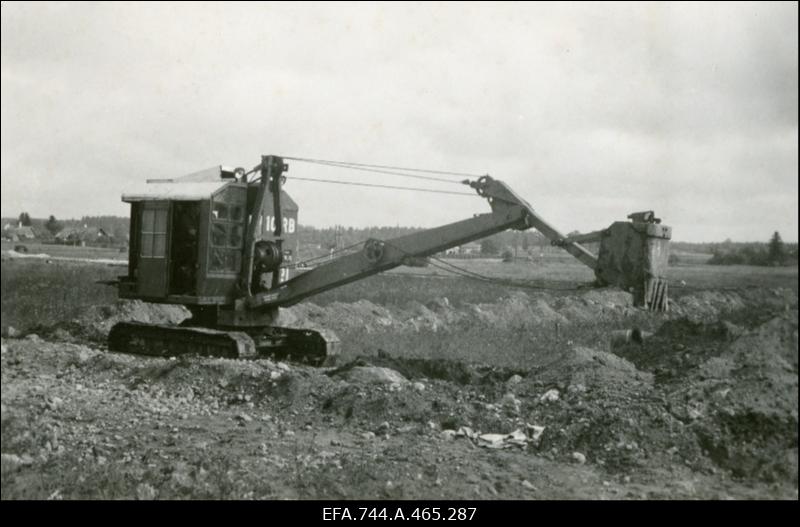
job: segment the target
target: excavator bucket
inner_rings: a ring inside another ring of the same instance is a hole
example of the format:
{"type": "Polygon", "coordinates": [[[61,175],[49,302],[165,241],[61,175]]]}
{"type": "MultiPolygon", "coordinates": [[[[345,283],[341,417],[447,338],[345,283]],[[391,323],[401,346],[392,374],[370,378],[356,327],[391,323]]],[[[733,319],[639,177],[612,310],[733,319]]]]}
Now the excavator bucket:
{"type": "Polygon", "coordinates": [[[669,241],[671,237],[671,228],[660,224],[660,219],[655,218],[652,211],[629,214],[629,222],[616,222],[602,232],[597,264],[595,271],[598,281],[603,284],[612,284],[632,292],[634,297],[634,305],[641,306],[654,311],[668,311],[669,307],[666,273],[669,255],[669,241]]]}

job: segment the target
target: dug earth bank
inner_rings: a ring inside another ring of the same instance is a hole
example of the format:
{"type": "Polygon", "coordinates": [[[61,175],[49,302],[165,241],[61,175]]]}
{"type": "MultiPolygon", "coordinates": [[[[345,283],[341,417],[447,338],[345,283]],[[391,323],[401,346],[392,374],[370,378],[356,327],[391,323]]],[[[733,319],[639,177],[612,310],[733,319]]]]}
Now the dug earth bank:
{"type": "Polygon", "coordinates": [[[282,313],[283,324],[299,327],[324,327],[340,334],[345,352],[335,367],[315,368],[264,359],[249,361],[188,357],[170,360],[109,353],[102,344],[111,326],[119,320],[178,323],[187,313],[181,308],[127,302],[95,307],[74,321],[39,327],[26,335],[15,332],[2,338],[2,499],[108,498],[499,499],[701,499],[798,497],[798,352],[797,293],[791,290],[744,289],[733,291],[696,291],[674,299],[669,314],[653,315],[632,307],[626,293],[592,290],[577,294],[514,293],[494,303],[453,306],[446,298],[391,309],[365,301],[317,306],[308,302],[282,313]],[[624,330],[636,327],[648,337],[642,342],[626,341],[624,330]]]}

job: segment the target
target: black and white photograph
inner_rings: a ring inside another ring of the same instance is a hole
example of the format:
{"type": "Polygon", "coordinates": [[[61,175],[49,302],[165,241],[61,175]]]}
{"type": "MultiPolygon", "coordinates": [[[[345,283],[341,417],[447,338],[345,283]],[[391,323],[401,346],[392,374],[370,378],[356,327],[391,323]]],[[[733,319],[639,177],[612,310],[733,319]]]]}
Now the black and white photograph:
{"type": "Polygon", "coordinates": [[[2,2],[2,223],[2,425],[1,501],[207,501],[308,502],[303,512],[311,520],[492,520],[487,508],[504,502],[798,500],[798,2],[2,2]]]}

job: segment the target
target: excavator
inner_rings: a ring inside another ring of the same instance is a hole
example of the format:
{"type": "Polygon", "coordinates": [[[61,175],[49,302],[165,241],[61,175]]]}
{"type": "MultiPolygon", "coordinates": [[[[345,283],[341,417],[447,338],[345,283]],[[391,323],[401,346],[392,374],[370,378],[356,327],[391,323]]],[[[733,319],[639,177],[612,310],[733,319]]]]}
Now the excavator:
{"type": "Polygon", "coordinates": [[[651,211],[635,213],[603,230],[567,237],[538,215],[530,205],[503,182],[486,175],[462,182],[487,201],[491,210],[460,221],[387,240],[369,239],[358,249],[298,273],[298,206],[285,190],[289,165],[281,156],[265,155],[251,171],[220,166],[178,178],[150,179],[144,186],[123,194],[122,200],[131,206],[129,259],[127,274],[116,281],[120,298],[186,306],[192,315],[179,326],[121,322],[112,327],[109,336],[110,351],[161,356],[191,354],[231,358],[274,357],[316,365],[328,363],[339,354],[340,341],[332,331],[279,327],[278,310],[323,292],[508,229],[524,230],[534,228],[594,271],[597,286],[616,286],[632,293],[635,305],[655,312],[668,310],[666,272],[671,232],[651,211]],[[597,256],[581,245],[600,242],[597,256]]]}

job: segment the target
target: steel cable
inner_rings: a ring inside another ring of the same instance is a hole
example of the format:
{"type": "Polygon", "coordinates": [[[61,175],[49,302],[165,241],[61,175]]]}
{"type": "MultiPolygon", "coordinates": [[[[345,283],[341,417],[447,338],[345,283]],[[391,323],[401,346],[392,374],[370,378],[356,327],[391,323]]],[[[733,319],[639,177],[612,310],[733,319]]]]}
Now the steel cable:
{"type": "MultiPolygon", "coordinates": [[[[494,278],[460,267],[434,256],[429,256],[428,259],[439,263],[440,265],[430,262],[434,267],[463,277],[491,283],[513,287],[541,290],[573,291],[585,286],[565,288],[542,286],[538,286],[528,283],[520,283],[510,280],[494,278]],[[446,266],[453,269],[449,269],[446,266]]],[[[387,242],[383,242],[388,246],[392,247],[408,256],[414,257],[417,256],[387,242]]]]}
{"type": "Polygon", "coordinates": [[[403,190],[407,190],[421,192],[435,193],[476,197],[480,197],[477,194],[462,192],[440,190],[415,187],[407,187],[399,186],[357,182],[300,177],[294,176],[289,179],[294,180],[317,182],[337,184],[357,186],[403,190]]]}
{"type": "MultiPolygon", "coordinates": [[[[358,167],[379,169],[400,170],[408,172],[415,172],[444,175],[449,175],[463,177],[472,177],[476,178],[482,176],[482,174],[476,174],[459,172],[435,170],[384,165],[359,163],[351,162],[325,160],[309,158],[291,157],[283,157],[283,159],[297,161],[327,165],[331,166],[352,167],[358,167]]],[[[455,182],[451,180],[440,179],[438,180],[449,182],[455,182]]],[[[398,175],[405,175],[411,177],[411,175],[405,174],[395,174],[398,175]]]]}

